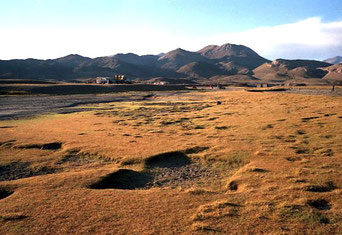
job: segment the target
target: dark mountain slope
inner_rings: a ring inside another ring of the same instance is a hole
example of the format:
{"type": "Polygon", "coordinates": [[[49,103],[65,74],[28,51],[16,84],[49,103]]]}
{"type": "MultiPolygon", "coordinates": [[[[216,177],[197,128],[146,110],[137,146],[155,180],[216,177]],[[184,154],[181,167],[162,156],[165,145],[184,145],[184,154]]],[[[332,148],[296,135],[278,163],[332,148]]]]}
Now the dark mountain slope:
{"type": "Polygon", "coordinates": [[[158,65],[162,68],[172,70],[177,70],[184,65],[194,62],[201,62],[212,63],[211,59],[206,58],[195,52],[192,52],[184,50],[180,48],[177,49],[169,52],[165,54],[158,59],[158,65]]]}
{"type": "Polygon", "coordinates": [[[178,73],[185,74],[191,77],[198,78],[207,78],[218,75],[230,75],[230,74],[227,70],[222,69],[217,65],[205,62],[199,61],[201,62],[192,62],[183,66],[177,70],[178,73]]]}
{"type": "Polygon", "coordinates": [[[212,45],[205,47],[198,51],[198,53],[207,58],[213,59],[219,62],[234,62],[238,66],[244,67],[248,69],[253,69],[257,67],[266,62],[270,61],[260,56],[254,51],[246,46],[241,45],[229,44],[230,43],[220,46],[212,45]]]}
{"type": "Polygon", "coordinates": [[[143,65],[152,66],[156,65],[157,61],[160,56],[156,55],[147,55],[139,56],[133,53],[122,54],[120,53],[113,56],[114,58],[118,59],[127,63],[139,65],[143,65]]]}

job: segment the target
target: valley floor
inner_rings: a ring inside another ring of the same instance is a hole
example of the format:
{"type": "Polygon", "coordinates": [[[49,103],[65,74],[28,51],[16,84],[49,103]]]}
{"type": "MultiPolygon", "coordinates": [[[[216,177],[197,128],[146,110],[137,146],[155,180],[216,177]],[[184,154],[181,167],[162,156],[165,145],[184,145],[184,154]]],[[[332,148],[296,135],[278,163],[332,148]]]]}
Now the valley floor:
{"type": "MultiPolygon", "coordinates": [[[[59,108],[37,116],[0,121],[0,234],[171,234],[204,234],[208,233],[241,234],[342,234],[342,96],[330,96],[328,88],[323,88],[324,93],[248,92],[244,90],[228,91],[180,91],[149,94],[135,93],[135,99],[106,100],[102,102],[78,103],[71,112],[60,112],[59,108]]],[[[338,87],[336,93],[342,91],[338,87]]]]}

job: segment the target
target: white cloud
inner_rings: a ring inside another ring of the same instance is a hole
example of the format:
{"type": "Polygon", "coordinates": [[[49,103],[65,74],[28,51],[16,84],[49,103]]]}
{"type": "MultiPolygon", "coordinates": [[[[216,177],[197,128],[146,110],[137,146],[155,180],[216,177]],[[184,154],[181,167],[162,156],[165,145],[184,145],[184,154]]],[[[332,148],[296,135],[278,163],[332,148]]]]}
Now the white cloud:
{"type": "Polygon", "coordinates": [[[29,27],[31,28],[0,28],[0,59],[27,58],[38,58],[43,59],[60,57],[69,54],[80,54],[84,56],[94,57],[103,56],[119,53],[126,53],[131,52],[141,54],[157,54],[161,52],[172,50],[176,47],[182,47],[184,41],[183,38],[169,34],[166,30],[156,31],[148,27],[122,28],[46,28],[29,27]]]}
{"type": "Polygon", "coordinates": [[[323,59],[338,55],[342,55],[342,21],[331,22],[327,23],[322,22],[320,18],[315,17],[294,23],[275,26],[258,28],[242,32],[231,33],[216,35],[207,39],[208,42],[219,44],[223,44],[228,42],[245,45],[256,51],[261,55],[270,59],[281,58],[296,59],[294,58],[317,59],[323,59]]]}
{"type": "Polygon", "coordinates": [[[34,27],[16,28],[0,27],[0,59],[27,58],[41,58],[43,59],[60,57],[68,54],[75,53],[85,56],[93,57],[109,55],[117,53],[124,53],[131,52],[139,54],[156,54],[162,52],[166,52],[180,47],[185,49],[194,51],[210,44],[215,44],[220,45],[226,43],[232,43],[246,45],[268,59],[283,58],[296,59],[294,58],[323,59],[338,55],[342,55],[342,21],[331,22],[327,23],[322,22],[320,18],[315,17],[294,23],[268,27],[257,28],[243,32],[227,33],[218,35],[198,37],[194,37],[187,35],[177,34],[171,34],[166,28],[157,30],[152,27],[143,25],[130,28],[108,28],[90,27],[78,28],[34,27]]]}

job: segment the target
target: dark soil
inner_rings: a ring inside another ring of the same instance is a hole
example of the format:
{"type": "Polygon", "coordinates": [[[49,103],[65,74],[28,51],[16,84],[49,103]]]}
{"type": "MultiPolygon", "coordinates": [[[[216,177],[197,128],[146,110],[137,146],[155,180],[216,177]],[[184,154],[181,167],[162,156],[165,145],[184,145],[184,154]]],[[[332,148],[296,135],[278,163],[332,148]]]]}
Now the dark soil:
{"type": "Polygon", "coordinates": [[[246,91],[251,92],[277,92],[286,91],[289,89],[283,88],[275,88],[271,89],[249,89],[246,91]]]}
{"type": "Polygon", "coordinates": [[[187,188],[197,185],[205,184],[211,179],[215,178],[216,180],[223,177],[217,172],[208,167],[204,166],[199,163],[191,161],[191,160],[185,153],[191,154],[200,152],[209,149],[206,147],[196,147],[181,151],[168,152],[152,156],[145,160],[145,170],[138,172],[132,171],[134,170],[123,169],[108,175],[99,181],[91,185],[90,188],[97,189],[111,188],[124,189],[146,189],[154,187],[177,187],[179,186],[187,188]]]}
{"type": "Polygon", "coordinates": [[[0,181],[7,181],[30,177],[40,175],[51,174],[56,172],[57,171],[53,168],[47,167],[42,167],[38,169],[35,169],[31,168],[29,163],[17,162],[12,162],[12,163],[5,165],[0,165],[0,181]]]}
{"type": "Polygon", "coordinates": [[[174,167],[153,167],[139,172],[127,169],[121,169],[104,177],[90,186],[91,189],[105,189],[109,188],[118,189],[127,189],[131,190],[136,189],[147,189],[155,187],[173,187],[171,188],[179,187],[188,188],[205,184],[212,179],[218,179],[223,178],[218,173],[197,163],[192,163],[186,165],[174,167]]]}
{"type": "Polygon", "coordinates": [[[145,165],[145,170],[138,172],[127,169],[121,169],[106,176],[88,187],[95,189],[115,188],[118,189],[146,189],[154,187],[179,187],[179,186],[187,188],[197,185],[202,185],[207,183],[212,179],[221,179],[222,177],[219,173],[199,163],[191,161],[191,159],[185,154],[194,154],[208,149],[208,147],[196,146],[198,147],[191,148],[181,151],[168,152],[152,156],[146,159],[144,163],[145,165]]]}
{"type": "Polygon", "coordinates": [[[152,177],[152,181],[147,184],[147,187],[177,187],[182,186],[180,187],[188,188],[197,185],[205,184],[209,180],[214,178],[216,180],[222,177],[216,172],[212,170],[197,163],[192,163],[187,165],[176,167],[157,167],[150,169],[149,173],[150,173],[152,177]]]}

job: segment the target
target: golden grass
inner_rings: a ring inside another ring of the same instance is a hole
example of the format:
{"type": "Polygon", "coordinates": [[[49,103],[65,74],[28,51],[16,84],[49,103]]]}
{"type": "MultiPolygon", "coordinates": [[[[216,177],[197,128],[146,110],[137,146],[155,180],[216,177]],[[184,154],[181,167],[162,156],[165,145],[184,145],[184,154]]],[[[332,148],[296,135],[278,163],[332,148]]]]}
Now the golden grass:
{"type": "Polygon", "coordinates": [[[32,177],[0,182],[0,188],[10,188],[15,192],[0,201],[0,234],[82,233],[149,234],[201,233],[214,232],[244,234],[284,234],[334,234],[342,231],[341,171],[342,135],[342,97],[335,97],[272,93],[251,93],[244,91],[216,91],[210,92],[180,93],[174,96],[161,96],[146,102],[121,102],[92,105],[93,111],[60,115],[49,115],[25,120],[1,121],[0,126],[13,126],[0,129],[0,166],[7,166],[12,162],[28,163],[29,170],[42,173],[32,177]],[[123,167],[141,172],[144,168],[144,163],[150,156],[173,151],[182,151],[192,160],[213,171],[218,177],[208,179],[202,187],[197,186],[184,190],[180,187],[155,187],[150,189],[128,190],[113,189],[95,190],[87,187],[101,178],[123,167]],[[27,145],[44,144],[53,142],[62,142],[61,149],[47,150],[36,148],[18,148],[27,145]],[[332,207],[327,210],[320,210],[309,205],[307,200],[327,200],[332,207]],[[315,192],[307,190],[316,186],[332,186],[324,192],[315,192]],[[55,169],[54,174],[43,174],[48,167],[55,169]],[[234,191],[228,186],[232,181],[238,185],[234,191]],[[185,151],[198,148],[202,151],[185,151]],[[218,99],[222,105],[216,105],[218,99]]]}

